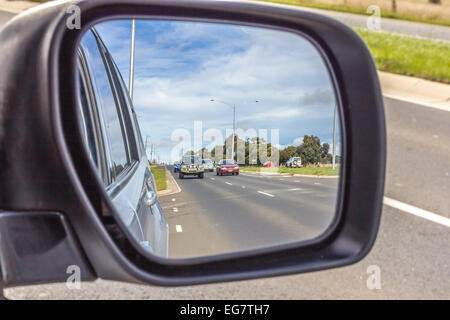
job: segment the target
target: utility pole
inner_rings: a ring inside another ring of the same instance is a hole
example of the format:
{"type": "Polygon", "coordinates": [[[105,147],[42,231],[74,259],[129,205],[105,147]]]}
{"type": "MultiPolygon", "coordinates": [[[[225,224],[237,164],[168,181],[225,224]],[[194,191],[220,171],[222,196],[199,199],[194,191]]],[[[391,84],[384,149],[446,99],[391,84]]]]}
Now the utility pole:
{"type": "Polygon", "coordinates": [[[335,167],[336,149],[336,131],[337,113],[337,105],[335,105],[334,115],[333,132],[333,141],[332,158],[332,168],[334,171],[335,167]]]}
{"type": "Polygon", "coordinates": [[[235,137],[235,116],[236,106],[237,105],[233,104],[233,126],[232,143],[232,158],[234,161],[234,147],[235,141],[234,143],[235,137]]]}
{"type": "MultiPolygon", "coordinates": [[[[232,158],[234,161],[234,145],[236,125],[236,104],[234,103],[232,104],[221,101],[220,100],[210,99],[210,102],[216,102],[221,103],[233,108],[233,124],[232,143],[232,150],[231,155],[232,153],[232,158]]],[[[259,100],[255,100],[254,102],[259,104],[259,100]]],[[[226,139],[225,142],[226,144],[226,139]]]]}
{"type": "Polygon", "coordinates": [[[135,21],[133,18],[132,23],[131,43],[130,54],[130,59],[129,80],[129,90],[130,100],[133,101],[134,81],[134,68],[135,48],[135,21]]]}

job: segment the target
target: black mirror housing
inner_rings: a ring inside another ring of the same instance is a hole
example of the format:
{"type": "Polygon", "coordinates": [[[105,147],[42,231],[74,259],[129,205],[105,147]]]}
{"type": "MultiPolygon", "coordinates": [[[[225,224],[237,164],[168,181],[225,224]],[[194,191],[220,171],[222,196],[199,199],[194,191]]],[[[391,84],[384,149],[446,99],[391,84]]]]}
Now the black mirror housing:
{"type": "MultiPolygon", "coordinates": [[[[27,239],[10,242],[7,250],[0,250],[1,280],[5,286],[58,281],[63,281],[63,271],[45,265],[54,263],[44,258],[46,252],[68,263],[79,265],[83,279],[92,280],[96,278],[171,286],[255,278],[314,271],[352,264],[363,258],[370,250],[376,238],[382,207],[386,154],[385,122],[382,95],[375,66],[368,49],[356,33],[339,22],[312,13],[250,2],[139,0],[99,0],[49,3],[31,10],[13,19],[0,33],[0,42],[3,52],[0,69],[0,210],[0,230],[14,223],[19,216],[33,231],[27,239]],[[113,216],[114,209],[103,188],[83,147],[77,111],[75,56],[79,41],[85,30],[101,21],[119,18],[146,18],[217,22],[265,27],[297,33],[311,40],[323,56],[333,77],[341,123],[343,158],[335,223],[319,238],[305,242],[212,257],[181,260],[170,260],[147,256],[128,239],[120,223],[113,216]],[[68,9],[74,3],[80,7],[81,29],[67,28],[68,9]],[[59,238],[71,250],[55,250],[59,238]],[[6,262],[12,261],[11,252],[26,252],[14,257],[14,264],[6,262]],[[39,242],[42,233],[47,233],[48,242],[39,242]],[[32,272],[36,263],[42,265],[38,274],[32,272]],[[40,214],[45,220],[36,220],[40,214]],[[53,221],[50,227],[44,221],[53,221]]],[[[0,249],[4,248],[6,239],[0,239],[0,249]]]]}

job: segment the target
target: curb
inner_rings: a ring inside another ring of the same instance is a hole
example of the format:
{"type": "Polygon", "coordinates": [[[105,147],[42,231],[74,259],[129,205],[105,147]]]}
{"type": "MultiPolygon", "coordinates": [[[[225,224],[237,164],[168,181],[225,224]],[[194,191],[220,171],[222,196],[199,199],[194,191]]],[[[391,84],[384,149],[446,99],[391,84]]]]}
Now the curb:
{"type": "Polygon", "coordinates": [[[172,175],[170,171],[166,169],[167,187],[167,189],[166,190],[158,191],[157,193],[158,197],[160,197],[175,194],[181,192],[181,189],[175,179],[172,175]]]}
{"type": "Polygon", "coordinates": [[[378,73],[382,89],[383,96],[385,97],[420,105],[445,111],[450,111],[450,85],[417,78],[394,74],[378,71],[378,73]]]}
{"type": "Polygon", "coordinates": [[[266,176],[275,176],[288,177],[293,176],[297,177],[314,178],[318,178],[323,179],[321,178],[330,179],[335,179],[340,177],[338,176],[327,176],[315,175],[295,174],[284,173],[272,172],[258,172],[246,171],[242,170],[243,173],[247,173],[255,175],[266,176]]]}
{"type": "Polygon", "coordinates": [[[18,14],[26,10],[42,4],[42,3],[31,2],[29,1],[25,1],[13,0],[15,1],[0,0],[0,10],[3,11],[11,13],[18,14]]]}

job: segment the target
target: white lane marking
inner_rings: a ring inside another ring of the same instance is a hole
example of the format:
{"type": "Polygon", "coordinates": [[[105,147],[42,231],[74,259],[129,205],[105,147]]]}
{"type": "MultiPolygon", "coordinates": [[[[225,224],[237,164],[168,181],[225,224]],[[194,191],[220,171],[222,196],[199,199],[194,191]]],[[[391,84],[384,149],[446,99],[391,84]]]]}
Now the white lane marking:
{"type": "Polygon", "coordinates": [[[233,184],[229,182],[225,182],[226,184],[231,185],[233,184]]]}
{"type": "Polygon", "coordinates": [[[172,198],[171,201],[174,202],[177,200],[174,198],[172,198]]]}
{"type": "Polygon", "coordinates": [[[210,178],[211,180],[215,180],[215,178],[210,178]]]}
{"type": "Polygon", "coordinates": [[[247,187],[243,186],[241,187],[244,189],[247,187]]]}
{"type": "Polygon", "coordinates": [[[398,96],[390,94],[383,94],[383,96],[392,99],[406,102],[426,107],[438,109],[444,111],[449,111],[450,113],[450,107],[444,105],[431,103],[426,102],[400,96],[398,96]]]}
{"type": "Polygon", "coordinates": [[[173,212],[178,212],[178,208],[174,207],[173,210],[173,212]]]}
{"type": "Polygon", "coordinates": [[[313,183],[316,185],[320,185],[321,184],[317,182],[313,183]]]}
{"type": "Polygon", "coordinates": [[[262,191],[257,191],[258,193],[271,197],[276,197],[274,195],[267,193],[266,193],[262,191]]]}
{"type": "Polygon", "coordinates": [[[300,182],[300,180],[296,180],[293,182],[300,182]]]}
{"type": "Polygon", "coordinates": [[[176,232],[182,232],[182,226],[180,225],[176,225],[176,232]]]}
{"type": "Polygon", "coordinates": [[[417,216],[448,227],[450,227],[450,219],[434,213],[429,211],[424,210],[419,208],[387,197],[384,197],[384,204],[391,207],[417,216]]]}
{"type": "Polygon", "coordinates": [[[294,189],[289,189],[289,191],[294,191],[303,190],[300,188],[292,188],[294,189]]]}

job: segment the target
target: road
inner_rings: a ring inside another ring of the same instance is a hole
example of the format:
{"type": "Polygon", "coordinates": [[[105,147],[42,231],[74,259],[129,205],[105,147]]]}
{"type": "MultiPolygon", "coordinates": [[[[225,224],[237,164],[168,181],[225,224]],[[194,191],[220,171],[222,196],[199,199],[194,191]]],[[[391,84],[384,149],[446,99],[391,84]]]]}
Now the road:
{"type": "MultiPolygon", "coordinates": [[[[380,18],[381,23],[380,26],[381,27],[380,31],[424,38],[445,41],[450,41],[450,27],[408,21],[389,18],[380,18]]],[[[301,10],[321,14],[335,19],[352,27],[364,28],[367,29],[367,23],[369,15],[364,15],[333,11],[313,8],[299,7],[295,7],[301,10]]],[[[294,6],[290,6],[291,9],[294,6]]]]}
{"type": "Polygon", "coordinates": [[[170,258],[183,258],[239,251],[271,245],[276,245],[311,239],[318,236],[326,230],[333,220],[337,193],[338,178],[309,178],[290,176],[257,175],[247,172],[242,172],[237,176],[217,176],[213,173],[207,173],[204,179],[189,176],[182,180],[175,178],[181,189],[180,193],[161,197],[160,201],[170,227],[170,258]]]}
{"type": "MultiPolygon", "coordinates": [[[[354,265],[337,269],[306,274],[254,280],[177,288],[165,288],[128,284],[99,280],[92,283],[83,283],[80,290],[68,290],[64,284],[45,285],[10,288],[5,290],[6,296],[11,299],[210,299],[384,299],[388,298],[405,299],[450,299],[450,228],[384,205],[380,229],[375,245],[366,258],[354,265]],[[381,273],[381,290],[369,290],[366,285],[367,277],[367,268],[372,265],[380,266],[381,273]]],[[[386,196],[433,212],[439,215],[449,217],[450,213],[450,151],[450,112],[430,108],[385,98],[388,141],[386,189],[386,196]]],[[[0,13],[0,20],[6,16],[0,13]]]]}

